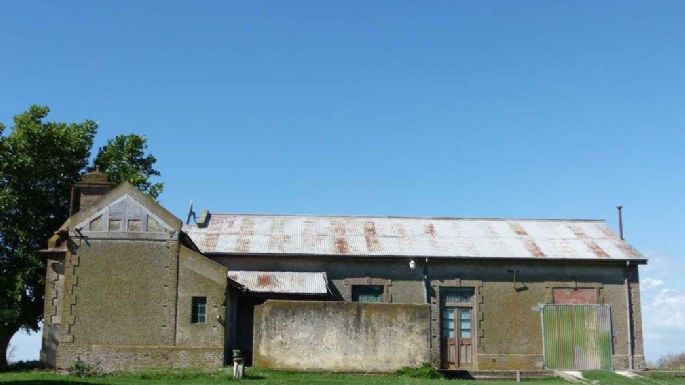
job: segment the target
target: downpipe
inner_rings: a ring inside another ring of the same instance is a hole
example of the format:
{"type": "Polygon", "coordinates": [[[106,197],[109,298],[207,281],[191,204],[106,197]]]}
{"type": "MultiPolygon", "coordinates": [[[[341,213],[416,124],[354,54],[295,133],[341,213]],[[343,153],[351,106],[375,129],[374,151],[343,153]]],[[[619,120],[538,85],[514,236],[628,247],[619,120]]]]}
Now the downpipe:
{"type": "Polygon", "coordinates": [[[625,287],[626,297],[626,303],[627,325],[627,338],[628,358],[629,370],[634,370],[633,349],[632,324],[632,311],[630,289],[630,261],[626,261],[625,287]]]}

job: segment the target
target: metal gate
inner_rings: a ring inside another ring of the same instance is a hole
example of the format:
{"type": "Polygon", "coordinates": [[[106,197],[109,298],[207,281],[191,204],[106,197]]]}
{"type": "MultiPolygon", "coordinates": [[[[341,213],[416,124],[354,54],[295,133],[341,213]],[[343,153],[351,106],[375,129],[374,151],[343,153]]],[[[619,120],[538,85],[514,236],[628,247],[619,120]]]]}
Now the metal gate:
{"type": "Polygon", "coordinates": [[[612,344],[610,308],[606,305],[545,305],[542,312],[544,360],[546,369],[579,370],[612,370],[612,344]]]}

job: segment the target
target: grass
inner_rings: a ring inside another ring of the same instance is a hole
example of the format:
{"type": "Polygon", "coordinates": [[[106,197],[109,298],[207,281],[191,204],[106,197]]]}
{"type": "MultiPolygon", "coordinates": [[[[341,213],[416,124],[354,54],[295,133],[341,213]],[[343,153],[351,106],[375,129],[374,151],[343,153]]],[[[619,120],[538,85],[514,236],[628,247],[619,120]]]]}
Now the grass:
{"type": "Polygon", "coordinates": [[[641,373],[639,378],[631,380],[611,372],[592,371],[588,372],[584,372],[584,377],[590,381],[597,381],[601,385],[622,385],[626,384],[635,385],[685,385],[685,376],[675,376],[662,372],[657,372],[653,373],[649,372],[641,373]]]}
{"type": "MultiPolygon", "coordinates": [[[[244,385],[291,385],[310,384],[333,385],[428,385],[435,384],[446,385],[464,382],[460,380],[450,380],[442,378],[426,378],[422,373],[405,372],[401,374],[370,375],[354,374],[322,373],[293,372],[247,368],[245,379],[239,381],[232,378],[230,369],[225,369],[210,371],[188,370],[151,370],[127,373],[123,372],[93,377],[79,377],[44,371],[16,371],[0,373],[0,384],[29,385],[83,385],[90,384],[177,385],[209,385],[230,383],[240,383],[244,385]]],[[[635,380],[630,380],[610,372],[588,372],[584,374],[590,383],[597,385],[685,385],[685,377],[677,377],[666,375],[656,375],[635,380]]],[[[568,383],[560,379],[551,378],[549,379],[529,380],[524,382],[535,385],[560,385],[568,383]]],[[[471,383],[481,385],[516,384],[512,381],[490,381],[478,380],[471,383]]]]}
{"type": "MultiPolygon", "coordinates": [[[[0,373],[0,384],[35,385],[133,384],[156,385],[166,384],[203,385],[224,384],[228,382],[241,383],[245,385],[299,385],[310,384],[333,385],[388,385],[392,384],[407,385],[426,385],[437,384],[444,385],[451,384],[459,380],[449,380],[441,378],[421,378],[422,374],[412,374],[398,375],[394,374],[374,375],[330,373],[294,372],[267,370],[247,368],[245,379],[239,381],[232,378],[231,369],[225,369],[212,371],[174,370],[144,371],[128,373],[118,373],[95,377],[78,377],[42,371],[0,373]]],[[[528,380],[530,384],[540,385],[561,385],[567,383],[559,379],[528,380]]],[[[511,381],[477,381],[478,385],[488,385],[511,384],[511,381]]]]}

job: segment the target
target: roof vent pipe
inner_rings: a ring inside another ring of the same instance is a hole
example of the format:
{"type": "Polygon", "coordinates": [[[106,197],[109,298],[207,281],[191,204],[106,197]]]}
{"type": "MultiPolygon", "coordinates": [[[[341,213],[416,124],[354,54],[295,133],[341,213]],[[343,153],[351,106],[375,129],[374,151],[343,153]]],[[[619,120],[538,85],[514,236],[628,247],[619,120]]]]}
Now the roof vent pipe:
{"type": "Polygon", "coordinates": [[[622,210],[623,206],[621,205],[619,205],[618,207],[617,205],[618,215],[619,233],[621,241],[622,240],[624,240],[623,224],[622,215],[622,210]]]}

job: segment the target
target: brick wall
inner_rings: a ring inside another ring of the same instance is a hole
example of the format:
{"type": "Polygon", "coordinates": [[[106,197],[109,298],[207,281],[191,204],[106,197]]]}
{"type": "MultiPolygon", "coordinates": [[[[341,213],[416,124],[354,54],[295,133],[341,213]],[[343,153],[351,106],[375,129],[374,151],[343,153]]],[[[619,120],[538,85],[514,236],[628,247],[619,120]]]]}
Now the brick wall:
{"type": "Polygon", "coordinates": [[[124,370],[146,368],[213,368],[222,367],[224,358],[222,347],[213,347],[209,348],[201,347],[171,346],[112,346],[100,345],[82,346],[69,344],[60,346],[60,353],[58,358],[57,367],[61,369],[66,369],[78,358],[88,363],[96,365],[106,371],[124,370]]]}
{"type": "Polygon", "coordinates": [[[44,325],[42,335],[42,346],[40,354],[40,360],[43,367],[50,368],[54,368],[56,364],[56,359],[59,342],[59,335],[63,293],[64,283],[64,262],[62,257],[56,256],[47,259],[44,305],[44,325]]]}

